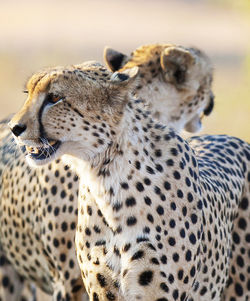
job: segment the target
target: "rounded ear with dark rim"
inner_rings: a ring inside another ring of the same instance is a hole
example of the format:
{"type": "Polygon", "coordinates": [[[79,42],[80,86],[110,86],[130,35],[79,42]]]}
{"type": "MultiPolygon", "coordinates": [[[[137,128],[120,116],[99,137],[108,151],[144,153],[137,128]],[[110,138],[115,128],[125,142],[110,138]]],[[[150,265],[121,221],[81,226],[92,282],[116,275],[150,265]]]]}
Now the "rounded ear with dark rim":
{"type": "Polygon", "coordinates": [[[172,46],[174,47],[169,47],[164,50],[161,55],[161,66],[164,72],[165,79],[169,82],[175,84],[180,85],[184,83],[185,83],[188,69],[195,63],[195,59],[193,55],[188,51],[180,47],[172,46]]]}
{"type": "Polygon", "coordinates": [[[128,56],[109,47],[105,47],[104,50],[104,58],[105,62],[112,72],[118,71],[120,69],[125,65],[129,58],[128,57],[128,56]]]}
{"type": "Polygon", "coordinates": [[[137,67],[132,67],[134,68],[127,69],[121,72],[114,72],[111,77],[110,80],[113,84],[117,85],[126,86],[126,85],[131,83],[134,82],[137,77],[139,70],[139,68],[137,67]]]}
{"type": "Polygon", "coordinates": [[[137,77],[139,69],[138,67],[132,67],[134,68],[127,69],[121,72],[115,72],[111,75],[110,82],[111,91],[110,104],[113,108],[118,108],[120,111],[128,101],[129,100],[128,93],[134,91],[137,84],[137,77]]]}
{"type": "Polygon", "coordinates": [[[212,91],[210,91],[210,96],[209,103],[205,109],[204,110],[204,115],[208,116],[209,115],[210,115],[213,110],[214,106],[214,95],[212,91]]]}

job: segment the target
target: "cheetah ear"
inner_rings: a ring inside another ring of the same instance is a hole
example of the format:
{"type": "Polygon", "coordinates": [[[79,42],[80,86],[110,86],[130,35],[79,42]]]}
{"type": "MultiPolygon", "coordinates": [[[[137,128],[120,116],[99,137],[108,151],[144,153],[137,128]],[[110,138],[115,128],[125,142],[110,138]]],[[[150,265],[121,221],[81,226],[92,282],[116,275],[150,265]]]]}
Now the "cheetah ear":
{"type": "Polygon", "coordinates": [[[212,91],[210,91],[210,97],[208,106],[203,110],[205,111],[203,111],[205,116],[206,116],[210,115],[213,110],[214,106],[214,95],[212,91]]]}
{"type": "Polygon", "coordinates": [[[120,69],[125,65],[129,58],[128,57],[128,56],[109,47],[105,47],[104,50],[104,60],[107,65],[112,72],[118,71],[120,69]]]}
{"type": "Polygon", "coordinates": [[[190,52],[183,48],[175,46],[171,46],[173,47],[168,47],[162,52],[161,57],[161,66],[164,72],[165,80],[178,86],[179,85],[184,84],[187,79],[187,74],[190,67],[191,66],[195,63],[195,59],[194,57],[190,52]]]}
{"type": "Polygon", "coordinates": [[[121,86],[126,86],[131,84],[135,82],[139,71],[139,69],[136,65],[136,67],[130,68],[125,70],[121,72],[114,72],[111,77],[110,80],[113,84],[121,86]]]}
{"type": "Polygon", "coordinates": [[[202,127],[202,124],[199,116],[197,115],[195,115],[185,126],[185,130],[191,133],[194,133],[200,131],[202,127]]]}
{"type": "Polygon", "coordinates": [[[123,70],[125,71],[119,72],[115,72],[111,75],[110,80],[110,94],[110,104],[111,104],[113,108],[118,107],[120,111],[122,109],[129,99],[130,98],[126,96],[128,96],[130,92],[134,91],[137,84],[137,77],[139,69],[138,67],[132,67],[134,68],[123,70]]]}

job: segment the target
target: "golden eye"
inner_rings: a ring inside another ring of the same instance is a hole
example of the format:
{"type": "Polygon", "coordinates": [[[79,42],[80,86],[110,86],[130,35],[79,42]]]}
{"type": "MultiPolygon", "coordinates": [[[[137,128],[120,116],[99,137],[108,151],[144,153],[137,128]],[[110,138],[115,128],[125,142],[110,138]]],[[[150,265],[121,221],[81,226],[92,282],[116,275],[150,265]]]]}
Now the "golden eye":
{"type": "Polygon", "coordinates": [[[52,101],[53,99],[53,103],[59,102],[58,101],[62,98],[59,96],[53,96],[52,101]]]}
{"type": "Polygon", "coordinates": [[[59,96],[60,95],[55,95],[51,93],[47,95],[47,102],[54,104],[60,101],[60,99],[61,101],[63,97],[59,96]]]}

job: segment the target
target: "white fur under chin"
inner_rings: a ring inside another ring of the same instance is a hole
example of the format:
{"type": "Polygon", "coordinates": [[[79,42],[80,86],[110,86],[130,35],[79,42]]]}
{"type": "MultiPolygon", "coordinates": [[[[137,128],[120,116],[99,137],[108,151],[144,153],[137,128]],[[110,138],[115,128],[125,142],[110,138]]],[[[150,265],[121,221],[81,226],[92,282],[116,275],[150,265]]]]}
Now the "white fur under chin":
{"type": "Polygon", "coordinates": [[[26,160],[29,165],[34,168],[35,166],[35,168],[46,165],[55,160],[59,158],[60,155],[57,155],[57,151],[55,154],[53,154],[48,158],[42,160],[38,160],[34,159],[29,155],[26,155],[26,160]]]}
{"type": "Polygon", "coordinates": [[[63,155],[61,159],[62,159],[63,163],[70,167],[72,171],[74,171],[77,175],[81,175],[80,174],[84,168],[85,169],[87,167],[87,163],[86,163],[82,160],[75,157],[71,155],[63,155]]]}
{"type": "Polygon", "coordinates": [[[29,155],[26,155],[25,157],[28,164],[30,166],[34,168],[37,168],[44,165],[48,164],[50,161],[50,159],[44,160],[36,160],[32,159],[29,155]],[[49,162],[44,162],[47,161],[49,162]]]}

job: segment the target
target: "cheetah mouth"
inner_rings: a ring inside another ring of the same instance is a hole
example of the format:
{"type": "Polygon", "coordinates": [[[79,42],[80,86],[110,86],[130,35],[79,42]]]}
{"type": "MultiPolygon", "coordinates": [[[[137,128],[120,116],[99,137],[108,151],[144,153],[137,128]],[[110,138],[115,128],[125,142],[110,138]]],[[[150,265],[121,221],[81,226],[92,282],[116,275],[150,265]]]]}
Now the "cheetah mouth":
{"type": "Polygon", "coordinates": [[[60,141],[56,141],[52,140],[54,141],[49,141],[49,143],[41,147],[23,146],[22,151],[28,154],[28,156],[34,160],[44,160],[50,158],[56,153],[61,144],[61,142],[60,141]]]}

